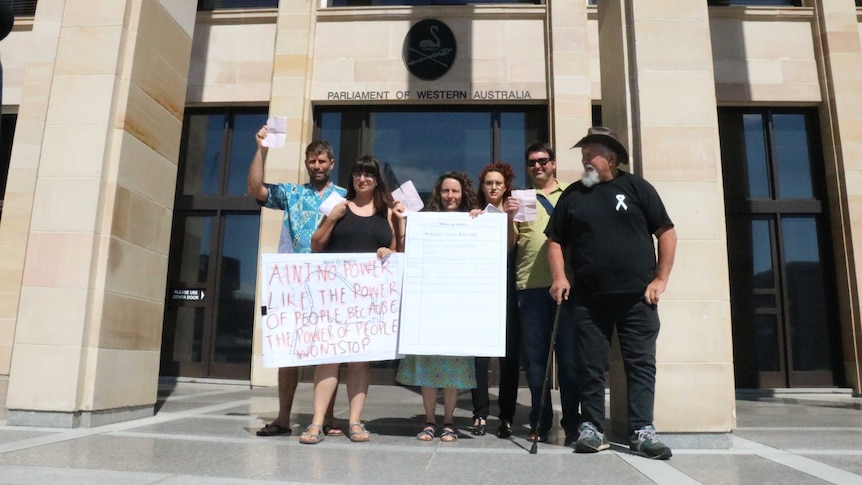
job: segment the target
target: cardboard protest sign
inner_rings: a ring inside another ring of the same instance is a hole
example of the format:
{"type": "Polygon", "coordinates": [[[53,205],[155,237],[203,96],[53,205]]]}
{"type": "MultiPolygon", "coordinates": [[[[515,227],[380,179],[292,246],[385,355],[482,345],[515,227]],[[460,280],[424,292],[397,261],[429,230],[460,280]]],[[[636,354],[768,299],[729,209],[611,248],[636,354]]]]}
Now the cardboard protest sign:
{"type": "Polygon", "coordinates": [[[261,271],[262,341],[264,367],[285,367],[332,363],[400,359],[397,350],[403,265],[403,254],[392,254],[382,261],[373,253],[346,254],[334,253],[308,254],[262,254],[261,271]]]}

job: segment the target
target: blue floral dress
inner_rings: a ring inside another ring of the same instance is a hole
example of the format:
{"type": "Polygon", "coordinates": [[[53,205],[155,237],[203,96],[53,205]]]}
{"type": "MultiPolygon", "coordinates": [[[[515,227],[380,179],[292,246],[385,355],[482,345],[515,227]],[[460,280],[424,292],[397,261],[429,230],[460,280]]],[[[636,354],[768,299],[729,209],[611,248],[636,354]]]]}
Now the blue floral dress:
{"type": "Polygon", "coordinates": [[[400,361],[396,378],[397,382],[406,385],[440,388],[473,389],[476,385],[474,357],[451,356],[409,355],[400,361]]]}

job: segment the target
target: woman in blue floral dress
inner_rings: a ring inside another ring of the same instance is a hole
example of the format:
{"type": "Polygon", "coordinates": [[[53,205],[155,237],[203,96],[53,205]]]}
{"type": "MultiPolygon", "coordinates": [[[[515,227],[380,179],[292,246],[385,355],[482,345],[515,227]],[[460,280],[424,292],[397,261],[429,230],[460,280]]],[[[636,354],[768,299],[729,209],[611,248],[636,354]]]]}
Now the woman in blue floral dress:
{"type": "MultiPolygon", "coordinates": [[[[440,439],[444,442],[452,442],[458,440],[458,432],[453,423],[453,419],[459,390],[476,388],[475,364],[474,357],[410,355],[401,360],[396,377],[397,382],[407,385],[421,386],[426,425],[416,438],[423,441],[431,441],[436,433],[436,408],[438,392],[442,387],[444,398],[444,419],[440,439]]],[[[438,179],[427,206],[428,210],[441,212],[448,211],[468,212],[477,207],[477,198],[468,175],[462,172],[447,172],[438,179]]]]}

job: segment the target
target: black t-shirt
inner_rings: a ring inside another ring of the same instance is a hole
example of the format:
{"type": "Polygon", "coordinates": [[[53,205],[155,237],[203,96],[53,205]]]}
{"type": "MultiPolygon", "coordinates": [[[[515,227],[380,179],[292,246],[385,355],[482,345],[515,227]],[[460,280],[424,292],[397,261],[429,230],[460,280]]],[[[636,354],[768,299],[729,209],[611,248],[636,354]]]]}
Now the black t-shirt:
{"type": "Polygon", "coordinates": [[[580,182],[570,185],[561,195],[545,231],[548,237],[562,245],[566,263],[573,271],[573,289],[578,295],[591,296],[626,293],[642,293],[655,275],[656,262],[653,235],[660,228],[674,226],[655,188],[640,177],[619,171],[614,179],[588,188],[580,182]]]}

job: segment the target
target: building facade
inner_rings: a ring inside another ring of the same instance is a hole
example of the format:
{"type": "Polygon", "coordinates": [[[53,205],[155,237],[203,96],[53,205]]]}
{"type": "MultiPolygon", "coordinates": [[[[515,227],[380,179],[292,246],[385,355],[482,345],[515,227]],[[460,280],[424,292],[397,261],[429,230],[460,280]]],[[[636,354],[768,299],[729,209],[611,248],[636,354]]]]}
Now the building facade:
{"type": "MultiPolygon", "coordinates": [[[[0,224],[0,374],[9,374],[9,423],[85,427],[152,414],[159,375],[249,380],[252,385],[275,385],[275,371],[262,366],[256,294],[258,256],[278,249],[282,214],[260,209],[245,193],[245,178],[254,147],[253,135],[269,116],[287,116],[286,147],[269,151],[267,181],[304,182],[303,149],[311,139],[329,139],[337,154],[335,181],[346,181],[351,162],[366,152],[383,161],[390,183],[411,181],[425,194],[442,171],[455,168],[476,176],[483,165],[497,159],[519,167],[527,143],[546,139],[557,146],[559,179],[573,182],[580,174],[580,151],[568,149],[595,123],[613,127],[631,148],[631,170],[646,177],[661,192],[679,234],[676,263],[661,309],[663,327],[658,346],[656,426],[673,433],[727,433],[734,425],[735,388],[838,387],[862,391],[862,327],[855,250],[862,242],[862,122],[862,42],[857,5],[853,0],[752,1],[586,0],[505,1],[185,0],[38,0],[31,15],[19,15],[13,32],[0,45],[4,74],[2,131],[7,169],[0,224]]],[[[610,386],[614,427],[624,427],[623,375],[612,362],[610,386]]],[[[377,380],[391,379],[391,363],[375,368],[377,380]]]]}

